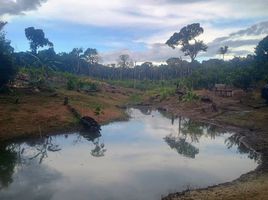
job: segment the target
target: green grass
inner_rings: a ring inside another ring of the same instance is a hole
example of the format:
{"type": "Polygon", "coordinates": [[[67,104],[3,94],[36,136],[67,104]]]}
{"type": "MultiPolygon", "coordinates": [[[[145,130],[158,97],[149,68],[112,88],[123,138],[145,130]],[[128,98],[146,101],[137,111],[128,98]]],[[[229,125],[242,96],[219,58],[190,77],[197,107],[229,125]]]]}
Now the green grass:
{"type": "Polygon", "coordinates": [[[175,95],[176,89],[173,87],[159,87],[161,88],[157,88],[149,91],[146,93],[150,96],[154,96],[159,95],[159,97],[161,101],[164,100],[169,97],[175,95]]]}
{"type": "Polygon", "coordinates": [[[177,81],[175,80],[138,80],[109,80],[105,81],[112,85],[121,86],[121,87],[138,89],[144,91],[149,90],[153,90],[158,88],[169,87],[173,87],[175,86],[177,81]]]}
{"type": "Polygon", "coordinates": [[[131,104],[137,104],[142,102],[143,100],[142,95],[138,94],[134,94],[130,96],[129,101],[131,104]]]}

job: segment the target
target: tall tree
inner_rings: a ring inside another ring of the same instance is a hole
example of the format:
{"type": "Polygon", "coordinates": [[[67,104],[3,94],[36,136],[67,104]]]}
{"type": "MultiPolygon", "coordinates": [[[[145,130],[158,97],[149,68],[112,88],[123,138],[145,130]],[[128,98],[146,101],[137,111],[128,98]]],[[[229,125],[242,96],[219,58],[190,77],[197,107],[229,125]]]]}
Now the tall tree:
{"type": "Polygon", "coordinates": [[[83,59],[88,63],[91,65],[98,64],[100,60],[100,57],[97,50],[95,49],[89,48],[84,52],[83,57],[83,59]]]}
{"type": "Polygon", "coordinates": [[[228,51],[229,47],[227,46],[222,46],[224,47],[220,47],[219,51],[219,55],[220,53],[223,57],[223,61],[225,57],[225,55],[228,51]]]}
{"type": "Polygon", "coordinates": [[[16,69],[13,64],[12,59],[12,54],[14,50],[11,46],[9,41],[6,40],[4,32],[2,30],[6,24],[6,22],[1,22],[0,20],[0,88],[4,86],[8,83],[14,78],[16,73],[16,69]]]}
{"type": "Polygon", "coordinates": [[[169,46],[174,49],[175,49],[176,46],[181,46],[181,50],[184,54],[185,56],[189,56],[192,62],[194,61],[199,52],[204,51],[206,51],[208,47],[204,43],[203,41],[195,39],[204,32],[204,30],[200,25],[199,23],[194,23],[182,28],[179,33],[175,32],[166,43],[169,46]]]}
{"type": "Polygon", "coordinates": [[[255,69],[255,79],[257,80],[261,80],[263,79],[268,80],[268,34],[264,39],[260,41],[255,50],[255,60],[257,64],[257,66],[255,69]]]}
{"type": "Polygon", "coordinates": [[[30,27],[25,29],[25,34],[26,38],[30,41],[30,48],[33,54],[37,54],[37,49],[41,47],[50,46],[48,47],[53,47],[53,43],[51,42],[46,38],[45,39],[45,35],[42,29],[35,29],[34,27],[30,27]]]}
{"type": "Polygon", "coordinates": [[[255,56],[257,61],[263,63],[268,63],[268,36],[267,36],[262,40],[260,41],[255,50],[255,52],[256,56],[255,56]]]}
{"type": "Polygon", "coordinates": [[[81,61],[83,50],[82,48],[75,48],[71,51],[70,55],[75,59],[77,64],[76,65],[76,73],[77,73],[79,74],[81,70],[81,65],[80,67],[81,61]]]}
{"type": "Polygon", "coordinates": [[[133,62],[128,54],[122,54],[124,55],[120,55],[118,61],[118,66],[124,68],[128,68],[133,66],[133,62]]]}

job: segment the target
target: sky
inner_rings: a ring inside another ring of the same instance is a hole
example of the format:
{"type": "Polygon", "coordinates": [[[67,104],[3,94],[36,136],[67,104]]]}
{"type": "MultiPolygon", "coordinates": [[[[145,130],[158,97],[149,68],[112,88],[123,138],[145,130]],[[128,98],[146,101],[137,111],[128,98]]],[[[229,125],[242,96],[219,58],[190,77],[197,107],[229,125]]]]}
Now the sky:
{"type": "Polygon", "coordinates": [[[95,1],[91,0],[0,0],[0,20],[9,21],[5,29],[7,38],[11,40],[15,51],[22,51],[29,50],[29,42],[25,39],[24,29],[31,26],[43,29],[48,39],[54,43],[55,52],[67,52],[76,47],[89,48],[96,48],[102,57],[103,63],[114,63],[120,54],[128,54],[132,57],[134,61],[141,62],[150,61],[156,63],[164,62],[171,57],[180,57],[185,58],[179,48],[174,50],[164,44],[174,32],[178,32],[183,27],[192,23],[200,23],[204,29],[204,33],[198,38],[203,40],[209,46],[208,51],[199,55],[197,59],[202,60],[212,58],[221,58],[217,51],[220,47],[226,45],[231,49],[226,57],[230,59],[236,56],[243,56],[254,53],[254,49],[260,40],[264,38],[268,33],[268,0],[152,0],[99,0],[95,1]]]}

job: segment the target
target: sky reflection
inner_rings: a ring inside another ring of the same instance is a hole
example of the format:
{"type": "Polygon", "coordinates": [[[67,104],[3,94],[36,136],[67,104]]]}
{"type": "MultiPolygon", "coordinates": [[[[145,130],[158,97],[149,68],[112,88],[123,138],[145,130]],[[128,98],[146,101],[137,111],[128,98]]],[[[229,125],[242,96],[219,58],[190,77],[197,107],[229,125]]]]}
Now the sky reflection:
{"type": "MultiPolygon", "coordinates": [[[[11,180],[0,191],[0,199],[34,199],[38,196],[42,199],[75,199],[79,200],[94,199],[118,199],[136,199],[160,199],[162,195],[192,187],[202,187],[223,182],[230,181],[255,168],[257,164],[254,160],[248,158],[250,152],[244,149],[240,144],[236,144],[236,139],[232,133],[221,134],[223,131],[213,127],[182,118],[174,119],[173,126],[171,120],[159,112],[134,109],[129,109],[128,113],[132,116],[128,122],[116,122],[102,127],[101,136],[90,137],[83,133],[76,133],[50,137],[52,147],[60,149],[59,151],[52,151],[48,149],[46,158],[45,156],[41,163],[38,155],[35,159],[29,159],[38,152],[45,142],[34,141],[17,144],[13,144],[13,150],[21,155],[16,161],[11,180]],[[93,156],[92,151],[98,146],[103,151],[101,156],[93,156]],[[191,148],[195,148],[194,156],[188,153],[191,148]],[[172,140],[174,144],[166,143],[166,138],[172,140]],[[21,195],[21,191],[27,191],[27,195],[21,195]],[[226,141],[232,144],[227,146],[226,141]],[[44,192],[48,196],[43,196],[44,192]],[[27,181],[33,179],[35,181],[27,181]]],[[[4,175],[0,169],[0,180],[4,175]]],[[[6,148],[1,152],[6,153],[6,148]]]]}

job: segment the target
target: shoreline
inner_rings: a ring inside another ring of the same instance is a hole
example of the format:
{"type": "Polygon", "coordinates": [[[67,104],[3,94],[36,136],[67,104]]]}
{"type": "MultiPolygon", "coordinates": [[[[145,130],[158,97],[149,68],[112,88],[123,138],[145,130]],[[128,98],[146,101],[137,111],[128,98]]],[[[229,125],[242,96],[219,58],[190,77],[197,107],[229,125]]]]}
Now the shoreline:
{"type": "MultiPolygon", "coordinates": [[[[266,119],[268,115],[268,107],[264,112],[266,115],[258,125],[254,124],[258,119],[253,117],[261,112],[261,110],[251,109],[248,113],[254,113],[251,117],[245,116],[247,126],[245,126],[239,122],[240,118],[238,115],[238,121],[229,119],[229,115],[235,118],[235,114],[232,111],[224,110],[226,105],[219,106],[220,111],[214,113],[210,111],[205,113],[203,107],[209,105],[205,103],[201,104],[195,103],[182,105],[178,104],[172,97],[166,101],[161,102],[157,101],[157,102],[150,100],[145,101],[144,105],[150,106],[154,109],[161,110],[165,112],[170,113],[174,116],[183,116],[197,121],[211,124],[224,129],[224,130],[233,132],[239,136],[239,143],[245,146],[246,148],[260,156],[260,161],[256,169],[244,174],[232,181],[210,186],[204,188],[190,189],[170,194],[162,198],[164,200],[196,200],[205,199],[203,200],[212,199],[232,199],[236,200],[243,199],[268,199],[268,124],[266,124],[266,119]],[[244,185],[251,185],[252,189],[248,189],[248,192],[239,192],[238,188],[248,187],[244,185]],[[246,195],[246,197],[241,193],[255,194],[255,197],[248,198],[246,195]],[[248,122],[253,122],[253,126],[248,122]],[[260,126],[261,122],[264,126],[260,126]],[[254,192],[250,191],[254,189],[254,192]]],[[[236,113],[244,112],[249,110],[249,108],[240,105],[236,102],[231,105],[235,107],[236,113]]]]}

